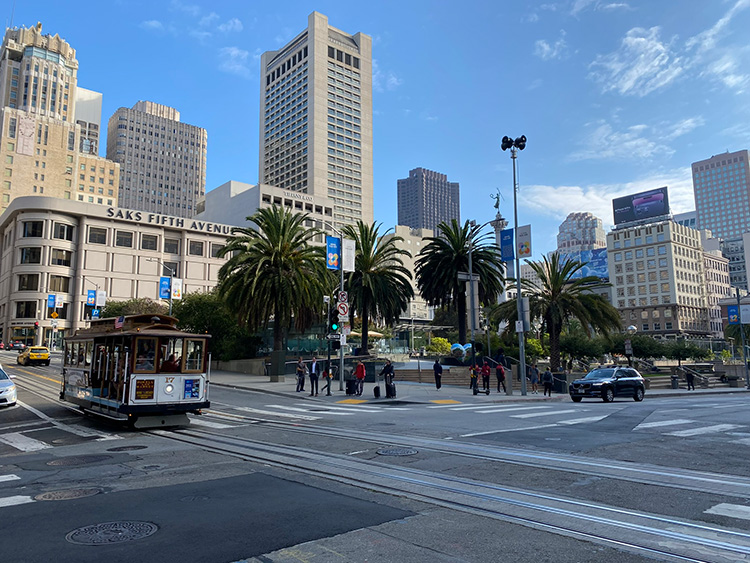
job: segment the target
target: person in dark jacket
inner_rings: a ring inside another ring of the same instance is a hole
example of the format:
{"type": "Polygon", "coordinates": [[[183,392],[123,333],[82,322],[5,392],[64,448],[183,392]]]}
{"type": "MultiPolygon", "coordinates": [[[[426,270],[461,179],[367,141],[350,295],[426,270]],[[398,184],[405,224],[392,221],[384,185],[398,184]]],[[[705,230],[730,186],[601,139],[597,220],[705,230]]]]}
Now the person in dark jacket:
{"type": "Polygon", "coordinates": [[[500,392],[500,388],[502,384],[502,390],[507,393],[505,382],[505,370],[502,363],[498,363],[496,366],[497,390],[500,392]]]}
{"type": "Polygon", "coordinates": [[[441,378],[443,371],[443,369],[437,358],[433,366],[436,388],[439,389],[441,388],[441,378]]]}
{"type": "Polygon", "coordinates": [[[394,369],[390,360],[391,359],[386,359],[386,363],[380,373],[380,375],[384,378],[386,393],[386,398],[392,398],[393,385],[394,373],[394,369]]]}
{"type": "Polygon", "coordinates": [[[549,395],[550,399],[553,385],[553,379],[554,381],[553,375],[549,368],[543,373],[541,380],[542,379],[544,389],[543,392],[544,396],[549,395]]]}

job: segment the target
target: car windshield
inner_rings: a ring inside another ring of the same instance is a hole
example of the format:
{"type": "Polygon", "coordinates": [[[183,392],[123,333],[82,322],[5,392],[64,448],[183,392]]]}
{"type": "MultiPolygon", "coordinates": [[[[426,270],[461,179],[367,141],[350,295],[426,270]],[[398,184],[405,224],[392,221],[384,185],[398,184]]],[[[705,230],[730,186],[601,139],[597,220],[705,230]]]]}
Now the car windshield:
{"type": "Polygon", "coordinates": [[[603,379],[610,378],[614,375],[615,369],[613,368],[600,368],[592,371],[587,374],[583,379],[603,379]]]}
{"type": "Polygon", "coordinates": [[[10,378],[5,371],[1,368],[0,369],[0,381],[9,380],[10,380],[10,378]]]}

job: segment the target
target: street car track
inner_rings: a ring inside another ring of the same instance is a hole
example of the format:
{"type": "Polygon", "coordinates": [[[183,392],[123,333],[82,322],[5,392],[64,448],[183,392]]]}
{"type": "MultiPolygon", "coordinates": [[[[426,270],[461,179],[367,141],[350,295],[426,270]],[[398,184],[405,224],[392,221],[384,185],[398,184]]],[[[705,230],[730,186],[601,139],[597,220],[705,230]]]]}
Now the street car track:
{"type": "Polygon", "coordinates": [[[408,468],[348,456],[230,436],[208,430],[188,428],[171,431],[153,430],[151,434],[199,447],[206,450],[284,469],[311,474],[377,491],[500,519],[564,535],[615,546],[626,550],[677,561],[692,561],[733,562],[750,559],[750,534],[739,531],[627,509],[623,509],[554,495],[523,490],[418,469],[408,468]]]}

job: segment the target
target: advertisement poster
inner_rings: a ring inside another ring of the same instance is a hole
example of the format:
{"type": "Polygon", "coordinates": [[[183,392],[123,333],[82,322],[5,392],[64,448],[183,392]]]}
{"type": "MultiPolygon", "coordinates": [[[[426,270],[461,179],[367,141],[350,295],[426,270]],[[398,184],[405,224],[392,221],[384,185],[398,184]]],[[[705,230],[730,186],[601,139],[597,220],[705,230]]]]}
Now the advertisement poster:
{"type": "Polygon", "coordinates": [[[513,243],[514,237],[514,229],[506,229],[501,231],[501,239],[500,243],[501,251],[501,259],[507,262],[515,259],[514,247],[513,243]]]}
{"type": "Polygon", "coordinates": [[[89,306],[95,306],[96,302],[96,290],[87,290],[87,298],[86,305],[89,306]]]}
{"type": "Polygon", "coordinates": [[[172,278],[172,282],[171,295],[173,300],[179,300],[182,298],[183,286],[183,279],[179,278],[172,278]]]}
{"type": "Polygon", "coordinates": [[[516,251],[517,249],[519,259],[527,258],[531,258],[532,254],[531,241],[531,225],[518,226],[518,238],[516,246],[516,251]]]}
{"type": "Polygon", "coordinates": [[[669,213],[668,188],[664,187],[645,192],[641,192],[618,198],[613,200],[613,216],[615,225],[661,216],[669,213]]]}
{"type": "Polygon", "coordinates": [[[159,297],[161,299],[169,299],[170,295],[171,286],[170,281],[171,277],[162,276],[161,278],[160,276],[159,297]]]}
{"type": "Polygon", "coordinates": [[[341,266],[340,260],[341,256],[341,242],[339,238],[330,236],[326,236],[326,252],[327,258],[326,263],[328,269],[338,270],[341,266]]]}

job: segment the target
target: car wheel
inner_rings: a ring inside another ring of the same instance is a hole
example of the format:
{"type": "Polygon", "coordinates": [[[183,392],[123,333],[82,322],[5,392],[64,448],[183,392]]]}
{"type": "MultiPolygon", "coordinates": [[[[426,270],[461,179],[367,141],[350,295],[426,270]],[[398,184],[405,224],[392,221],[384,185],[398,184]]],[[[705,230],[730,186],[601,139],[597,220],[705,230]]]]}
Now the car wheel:
{"type": "Polygon", "coordinates": [[[48,366],[50,365],[50,361],[48,361],[50,360],[46,361],[44,365],[48,366]]]}
{"type": "Polygon", "coordinates": [[[582,397],[578,396],[571,396],[572,401],[577,403],[582,401],[582,397]]]}
{"type": "Polygon", "coordinates": [[[614,390],[611,388],[607,388],[602,391],[602,397],[603,401],[608,403],[614,401],[614,390]]]}
{"type": "Polygon", "coordinates": [[[19,357],[17,357],[17,364],[21,364],[22,362],[21,363],[21,358],[19,357]]]}
{"type": "Polygon", "coordinates": [[[644,390],[641,388],[637,388],[634,395],[634,401],[639,402],[643,400],[644,396],[644,390]]]}

